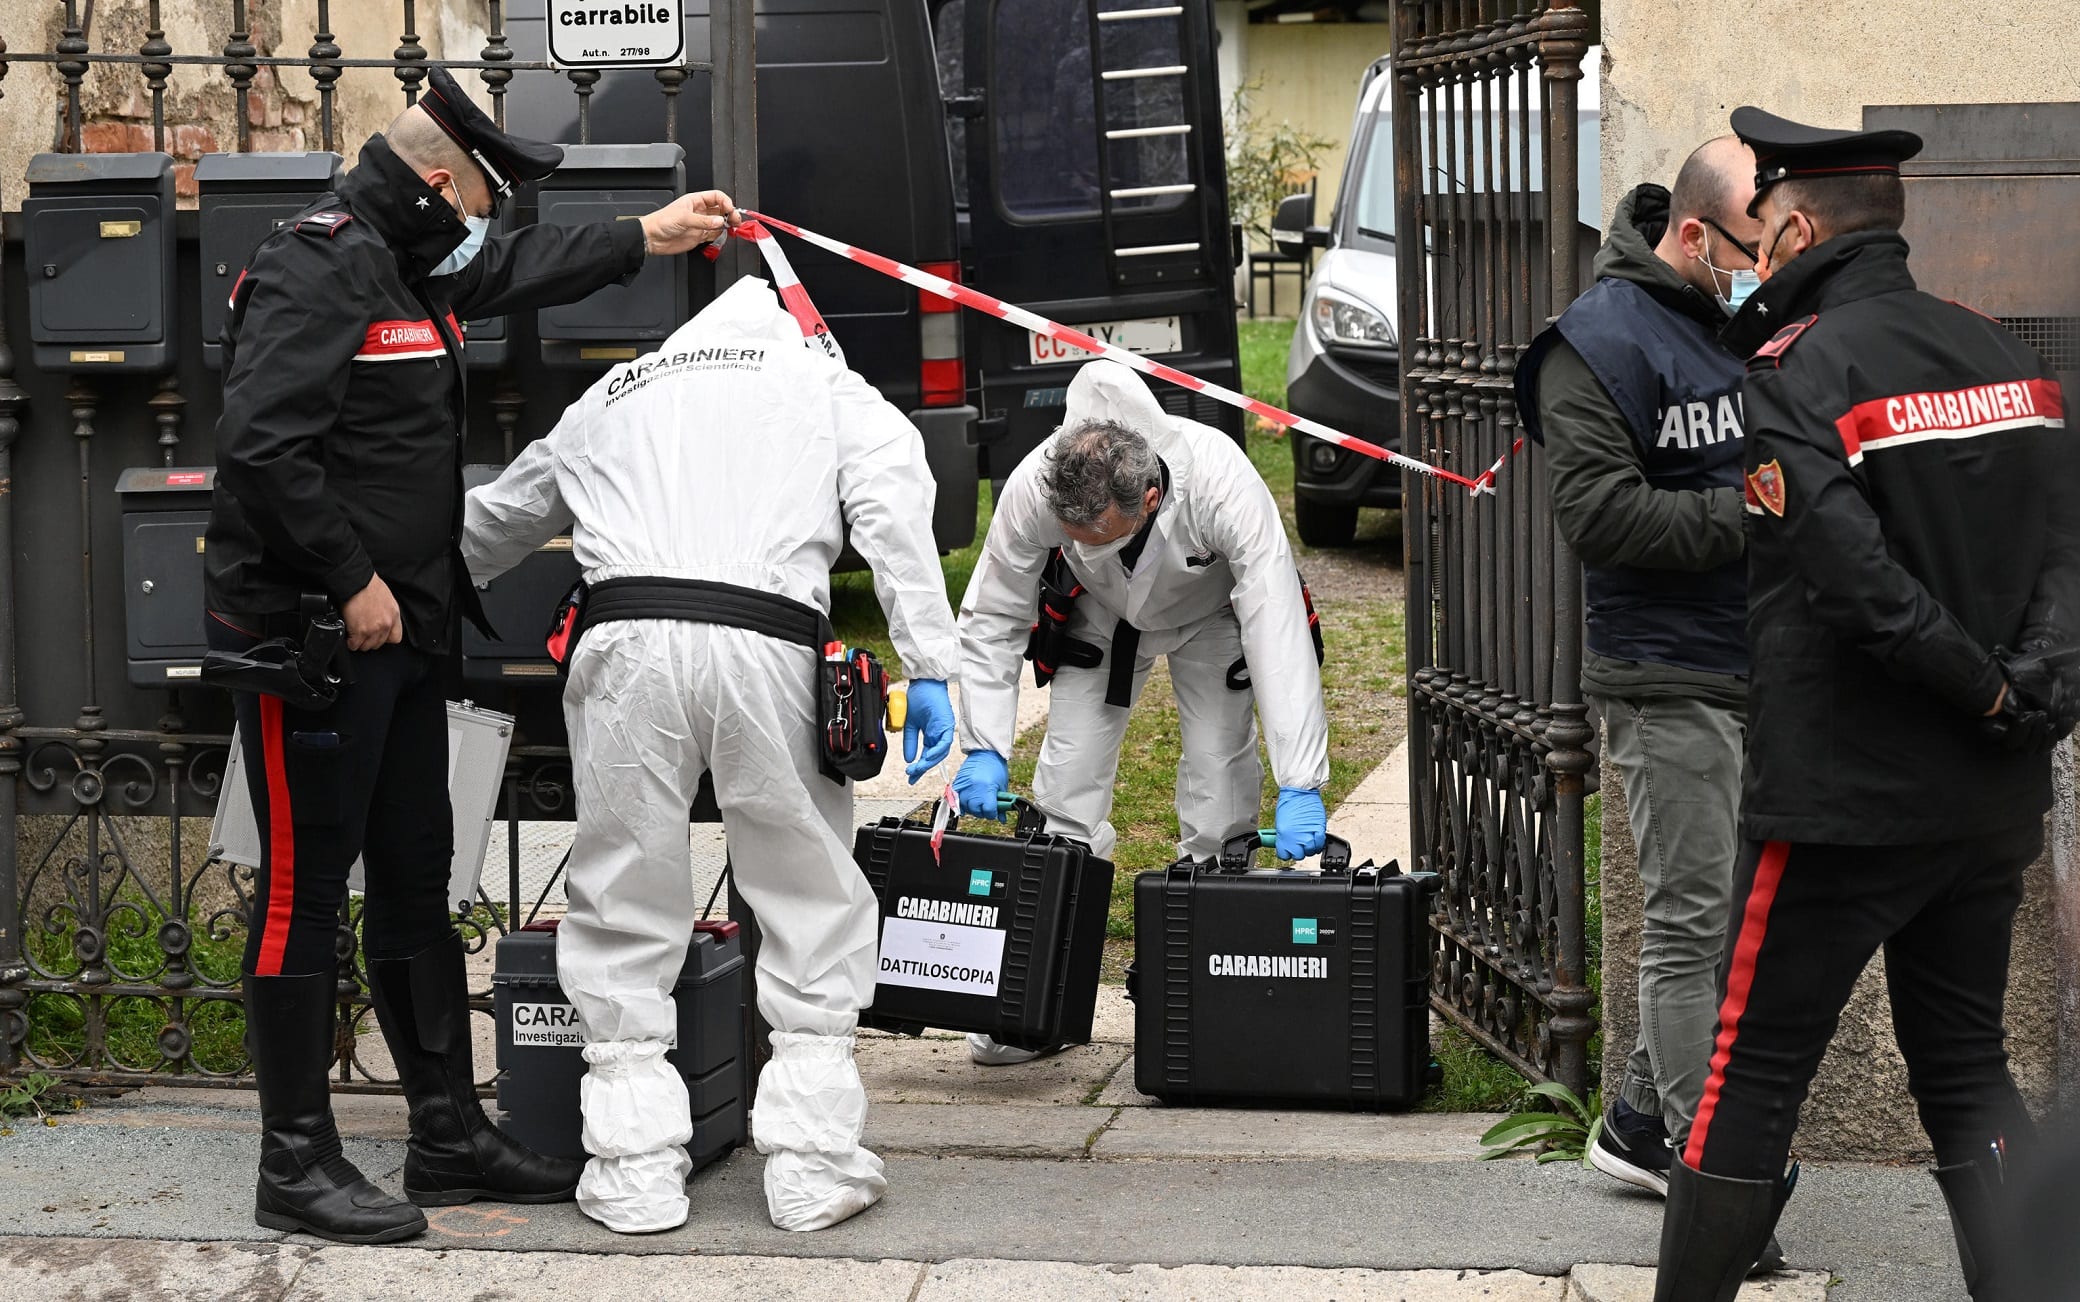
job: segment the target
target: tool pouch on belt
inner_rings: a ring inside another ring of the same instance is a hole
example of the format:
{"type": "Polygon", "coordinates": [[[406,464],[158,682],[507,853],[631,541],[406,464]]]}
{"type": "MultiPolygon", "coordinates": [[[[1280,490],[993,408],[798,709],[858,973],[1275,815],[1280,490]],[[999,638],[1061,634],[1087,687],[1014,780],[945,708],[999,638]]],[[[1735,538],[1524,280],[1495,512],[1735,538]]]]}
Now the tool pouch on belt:
{"type": "MultiPolygon", "coordinates": [[[[1309,587],[1301,574],[1300,583],[1303,605],[1317,665],[1321,665],[1325,658],[1325,647],[1319,615],[1314,605],[1309,587]]],[[[1247,690],[1251,685],[1246,659],[1239,658],[1227,671],[1226,684],[1231,690],[1247,690]]]]}
{"type": "Polygon", "coordinates": [[[889,751],[884,723],[888,683],[884,669],[872,653],[860,648],[847,648],[833,638],[826,643],[817,673],[818,714],[823,730],[821,757],[824,774],[834,780],[867,780],[879,775],[889,751]]]}
{"type": "Polygon", "coordinates": [[[546,653],[556,667],[559,679],[567,679],[571,663],[582,629],[583,615],[589,586],[581,579],[573,585],[557,605],[545,638],[546,653]]]}
{"type": "Polygon", "coordinates": [[[1045,686],[1062,667],[1094,668],[1102,661],[1102,653],[1094,644],[1069,637],[1068,631],[1076,604],[1085,589],[1069,568],[1061,548],[1053,551],[1041,576],[1038,607],[1024,657],[1033,662],[1036,685],[1045,686]]]}

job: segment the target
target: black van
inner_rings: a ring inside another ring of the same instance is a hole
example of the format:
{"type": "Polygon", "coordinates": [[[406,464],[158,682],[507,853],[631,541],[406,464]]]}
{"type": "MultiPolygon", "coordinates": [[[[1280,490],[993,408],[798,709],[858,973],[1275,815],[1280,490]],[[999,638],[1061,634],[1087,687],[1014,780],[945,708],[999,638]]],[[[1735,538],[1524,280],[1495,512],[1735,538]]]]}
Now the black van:
{"type": "MultiPolygon", "coordinates": [[[[981,290],[1227,387],[1240,389],[1233,283],[1237,254],[1228,211],[1211,0],[932,0],[941,86],[945,94],[966,280],[981,290]]],[[[966,351],[976,378],[984,472],[999,480],[1060,423],[1067,383],[1087,355],[971,312],[965,322],[966,351]]],[[[1151,386],[1165,409],[1243,436],[1240,411],[1160,381],[1151,386]]]]}
{"type": "MultiPolygon", "coordinates": [[[[952,183],[930,34],[922,0],[758,0],[756,40],[760,206],[779,217],[956,280],[960,272],[952,183]]],[[[846,360],[919,427],[939,490],[934,532],[942,550],[972,542],[976,515],[975,422],[961,342],[944,301],[801,242],[790,240],[787,254],[844,348],[846,360]]],[[[710,72],[690,70],[675,97],[676,129],[667,137],[666,97],[649,69],[602,72],[589,98],[586,138],[592,143],[647,143],[672,138],[685,150],[687,185],[706,188],[711,175],[710,72]]],[[[578,98],[562,73],[515,72],[507,96],[506,126],[517,133],[569,143],[580,139],[578,98]]],[[[518,60],[544,59],[543,0],[511,0],[507,30],[518,60]]],[[[699,59],[708,47],[708,0],[687,0],[687,49],[699,59]]],[[[710,290],[708,273],[695,269],[696,309],[710,290]]]]}
{"type": "MultiPolygon", "coordinates": [[[[986,291],[1228,387],[1239,388],[1233,297],[1234,244],[1228,221],[1211,0],[929,0],[874,0],[758,0],[756,43],[760,206],[776,216],[986,291]]],[[[972,542],[978,469],[1000,479],[1060,422],[1067,383],[1085,357],[975,312],[949,312],[944,301],[793,240],[787,252],[855,368],[918,423],[940,491],[934,529],[942,549],[972,542]]],[[[689,186],[710,176],[710,73],[691,70],[674,98],[675,130],[666,136],[667,100],[653,71],[604,71],[591,90],[584,138],[593,143],[645,143],[673,137],[684,148],[689,186]]],[[[562,73],[515,72],[507,98],[508,128],[540,139],[579,141],[579,99],[562,73]]],[[[1242,435],[1240,412],[1178,387],[1152,385],[1164,408],[1242,435]]],[[[507,28],[517,59],[544,58],[543,0],[511,0],[507,28]]],[[[686,0],[688,50],[707,48],[708,0],[686,0]]]]}

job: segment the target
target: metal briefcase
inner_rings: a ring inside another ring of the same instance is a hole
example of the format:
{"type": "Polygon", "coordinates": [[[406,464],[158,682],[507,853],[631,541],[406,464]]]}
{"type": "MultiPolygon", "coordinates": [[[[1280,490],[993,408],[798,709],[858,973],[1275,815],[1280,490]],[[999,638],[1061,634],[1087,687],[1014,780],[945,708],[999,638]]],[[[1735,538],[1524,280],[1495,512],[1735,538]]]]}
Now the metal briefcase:
{"type": "Polygon", "coordinates": [[[935,857],[930,826],[889,817],[858,831],[854,855],[879,900],[881,919],[878,981],[872,1006],[860,1019],[867,1026],[912,1035],[927,1027],[988,1034],[1002,1044],[1037,1050],[1089,1041],[1114,868],[1081,842],[1043,832],[1038,810],[1018,799],[1019,820],[1014,838],[967,835],[950,824],[935,857]]]}
{"type": "Polygon", "coordinates": [[[1331,835],[1319,871],[1250,870],[1259,833],[1230,840],[1217,861],[1182,861],[1166,870],[1139,874],[1135,884],[1136,958],[1128,986],[1136,1005],[1136,1087],[1144,1094],[1181,1104],[1282,1104],[1367,1109],[1406,1107],[1419,1100],[1429,1075],[1428,998],[1430,959],[1427,914],[1435,873],[1402,874],[1397,863],[1352,865],[1349,843],[1331,835]]]}
{"type": "MultiPolygon", "coordinates": [[[[447,702],[447,767],[453,819],[454,857],[449,866],[447,900],[454,913],[468,913],[476,904],[481,869],[503,779],[514,723],[512,716],[476,707],[471,702],[447,702]]],[[[242,742],[235,727],[211,831],[211,857],[252,868],[260,867],[261,841],[243,767],[242,742]]],[[[356,892],[363,890],[363,866],[358,857],[350,871],[349,887],[356,892]]]]}

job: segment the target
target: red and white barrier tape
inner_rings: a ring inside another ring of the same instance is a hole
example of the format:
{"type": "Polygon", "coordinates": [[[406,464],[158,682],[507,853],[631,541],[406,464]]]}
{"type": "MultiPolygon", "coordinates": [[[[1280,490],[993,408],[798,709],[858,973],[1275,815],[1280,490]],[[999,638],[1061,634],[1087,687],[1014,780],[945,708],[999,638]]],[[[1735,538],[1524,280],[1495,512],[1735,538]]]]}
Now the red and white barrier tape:
{"type": "Polygon", "coordinates": [[[765,258],[786,306],[808,336],[836,355],[829,331],[767,227],[787,233],[855,263],[967,307],[1171,383],[1248,412],[1276,425],[1299,430],[1335,445],[1416,473],[1459,485],[1475,495],[1493,492],[1493,481],[1504,462],[1522,448],[1522,439],[1478,477],[1471,478],[1396,452],[1155,361],[1043,317],[1028,310],[881,255],[863,250],[759,212],[744,210],[745,221],[734,232],[752,240],[765,258]]]}

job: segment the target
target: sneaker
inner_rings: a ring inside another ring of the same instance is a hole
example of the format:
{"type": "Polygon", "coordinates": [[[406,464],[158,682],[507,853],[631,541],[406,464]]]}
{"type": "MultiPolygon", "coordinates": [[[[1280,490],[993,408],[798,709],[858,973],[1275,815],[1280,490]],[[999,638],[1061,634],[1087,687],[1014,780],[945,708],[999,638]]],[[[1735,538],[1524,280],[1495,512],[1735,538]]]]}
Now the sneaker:
{"type": "Polygon", "coordinates": [[[1598,1170],[1618,1180],[1666,1198],[1673,1150],[1662,1119],[1641,1113],[1619,1100],[1606,1112],[1603,1125],[1589,1155],[1590,1163],[1598,1170]]]}

